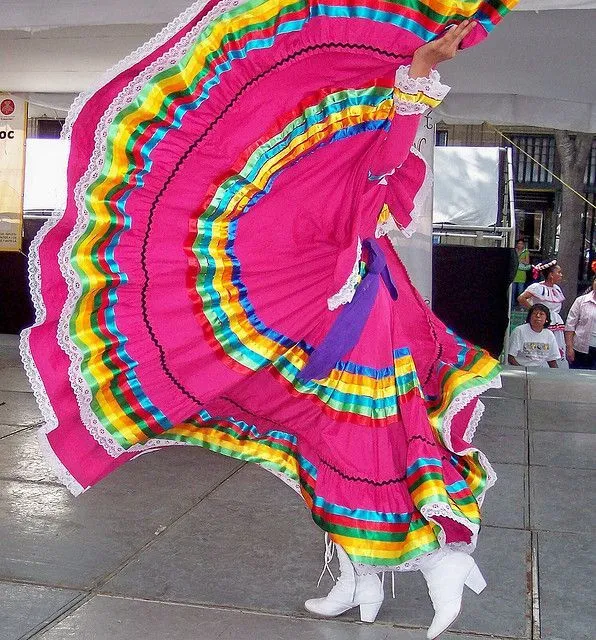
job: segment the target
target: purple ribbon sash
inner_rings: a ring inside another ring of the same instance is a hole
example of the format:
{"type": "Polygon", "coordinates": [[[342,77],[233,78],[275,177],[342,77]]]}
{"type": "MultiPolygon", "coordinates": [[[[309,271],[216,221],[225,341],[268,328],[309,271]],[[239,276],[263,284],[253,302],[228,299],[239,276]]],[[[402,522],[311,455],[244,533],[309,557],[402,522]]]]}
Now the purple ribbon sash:
{"type": "Polygon", "coordinates": [[[397,300],[398,294],[397,289],[391,277],[383,250],[374,238],[368,238],[363,242],[363,246],[367,251],[367,272],[358,286],[351,302],[344,306],[333,324],[318,347],[310,354],[307,364],[298,374],[298,379],[302,381],[326,378],[339,361],[356,346],[373,306],[382,280],[390,294],[393,300],[397,300]]]}

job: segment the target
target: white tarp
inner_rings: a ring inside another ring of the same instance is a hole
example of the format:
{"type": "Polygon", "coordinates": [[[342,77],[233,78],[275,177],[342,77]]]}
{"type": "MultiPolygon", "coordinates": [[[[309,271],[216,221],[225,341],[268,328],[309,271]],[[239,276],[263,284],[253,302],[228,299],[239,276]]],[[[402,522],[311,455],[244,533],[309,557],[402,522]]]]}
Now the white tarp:
{"type": "MultiPolygon", "coordinates": [[[[35,29],[62,26],[104,25],[117,24],[161,24],[166,23],[190,6],[192,0],[130,0],[126,2],[122,0],[55,0],[50,2],[46,0],[1,0],[2,15],[0,29],[35,29]]],[[[515,11],[546,10],[562,10],[595,9],[596,4],[595,0],[521,0],[515,11]]]]}
{"type": "Polygon", "coordinates": [[[580,9],[587,9],[596,8],[596,2],[593,0],[521,0],[516,10],[533,10],[537,11],[542,10],[552,10],[567,9],[571,10],[580,9]]]}
{"type": "Polygon", "coordinates": [[[192,4],[191,0],[55,0],[0,0],[2,18],[0,29],[34,29],[62,26],[107,25],[116,24],[166,24],[192,4]]]}
{"type": "Polygon", "coordinates": [[[24,204],[25,211],[38,210],[51,211],[65,208],[66,204],[67,182],[67,163],[69,148],[69,142],[64,140],[30,138],[27,142],[26,149],[24,204]]]}
{"type": "Polygon", "coordinates": [[[433,223],[449,223],[468,226],[488,226],[497,224],[499,208],[499,149],[492,147],[436,147],[434,157],[435,184],[434,189],[433,223]]]}
{"type": "Polygon", "coordinates": [[[453,62],[441,66],[442,78],[454,88],[439,109],[439,115],[448,123],[474,123],[486,121],[498,124],[521,124],[540,127],[596,132],[596,64],[594,66],[596,9],[571,11],[514,12],[503,21],[483,44],[459,55],[453,62]]]}

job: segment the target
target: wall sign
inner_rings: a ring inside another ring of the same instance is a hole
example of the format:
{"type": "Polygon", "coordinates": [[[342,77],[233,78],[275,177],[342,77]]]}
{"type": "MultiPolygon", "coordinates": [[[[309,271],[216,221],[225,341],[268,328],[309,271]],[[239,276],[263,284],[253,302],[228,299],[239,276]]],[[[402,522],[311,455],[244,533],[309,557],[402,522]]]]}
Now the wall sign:
{"type": "Polygon", "coordinates": [[[27,125],[27,103],[17,97],[7,93],[0,93],[0,251],[20,251],[22,246],[23,210],[26,129],[27,125]]]}

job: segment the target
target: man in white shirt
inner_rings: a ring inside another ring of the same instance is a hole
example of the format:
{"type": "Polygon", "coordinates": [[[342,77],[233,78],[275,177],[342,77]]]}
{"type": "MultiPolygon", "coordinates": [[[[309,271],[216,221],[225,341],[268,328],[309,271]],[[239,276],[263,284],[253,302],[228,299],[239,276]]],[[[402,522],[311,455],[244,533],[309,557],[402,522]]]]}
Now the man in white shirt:
{"type": "Polygon", "coordinates": [[[596,370],[596,275],[592,281],[592,290],[575,300],[569,312],[565,329],[565,339],[567,347],[567,358],[572,368],[596,370]]]}

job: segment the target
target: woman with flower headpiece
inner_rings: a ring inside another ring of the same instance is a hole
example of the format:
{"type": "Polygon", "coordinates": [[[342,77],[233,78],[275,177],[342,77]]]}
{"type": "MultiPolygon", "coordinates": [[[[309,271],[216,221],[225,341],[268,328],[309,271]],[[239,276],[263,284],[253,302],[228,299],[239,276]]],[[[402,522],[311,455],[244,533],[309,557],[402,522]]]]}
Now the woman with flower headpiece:
{"type": "Polygon", "coordinates": [[[535,303],[541,303],[549,309],[551,314],[551,322],[548,328],[554,334],[560,353],[560,357],[557,362],[559,366],[566,367],[566,347],[564,335],[565,325],[560,313],[565,297],[559,285],[563,277],[563,272],[556,260],[536,264],[531,271],[535,280],[542,276],[543,280],[539,282],[535,282],[528,286],[524,292],[518,298],[518,302],[524,309],[530,309],[535,303]]]}

